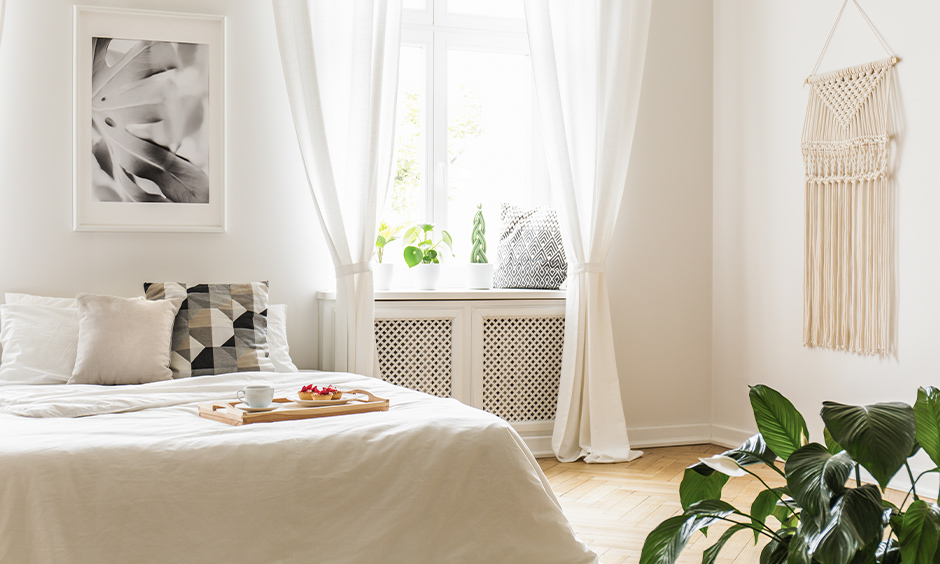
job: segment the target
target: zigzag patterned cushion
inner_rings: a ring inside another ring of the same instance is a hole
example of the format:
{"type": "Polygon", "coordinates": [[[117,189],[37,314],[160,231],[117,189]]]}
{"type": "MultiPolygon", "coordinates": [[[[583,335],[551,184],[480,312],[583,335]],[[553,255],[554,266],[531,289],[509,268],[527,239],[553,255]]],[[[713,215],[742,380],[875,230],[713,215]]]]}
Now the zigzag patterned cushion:
{"type": "Polygon", "coordinates": [[[497,253],[497,264],[494,274],[494,287],[501,288],[553,289],[558,289],[567,277],[567,266],[557,212],[548,208],[538,208],[526,210],[504,203],[501,207],[501,217],[504,227],[500,237],[497,253]]]}
{"type": "Polygon", "coordinates": [[[268,282],[237,284],[185,284],[173,282],[143,284],[147,299],[153,300],[179,298],[184,299],[174,322],[170,367],[174,378],[251,371],[275,371],[274,366],[268,355],[267,331],[268,282]]]}

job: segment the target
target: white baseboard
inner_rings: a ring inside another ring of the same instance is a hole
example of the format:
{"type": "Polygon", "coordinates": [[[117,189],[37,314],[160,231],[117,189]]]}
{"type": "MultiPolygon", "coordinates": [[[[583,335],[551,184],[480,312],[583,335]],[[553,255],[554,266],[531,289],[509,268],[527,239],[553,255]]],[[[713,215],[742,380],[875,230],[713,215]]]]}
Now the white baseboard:
{"type": "Polygon", "coordinates": [[[536,458],[544,458],[553,457],[554,453],[552,447],[551,435],[546,435],[542,436],[523,436],[522,438],[529,449],[536,458]]]}
{"type": "MultiPolygon", "coordinates": [[[[707,424],[694,424],[690,425],[680,425],[633,428],[628,430],[631,448],[637,449],[670,446],[675,446],[707,443],[711,442],[711,426],[707,424]]],[[[552,457],[554,455],[551,445],[551,431],[543,429],[530,431],[516,427],[527,446],[536,458],[552,457]]]]}
{"type": "Polygon", "coordinates": [[[739,446],[752,436],[758,432],[755,430],[748,430],[722,425],[712,425],[711,443],[728,448],[735,448],[739,446]]]}
{"type": "MultiPolygon", "coordinates": [[[[736,447],[753,434],[735,429],[731,432],[722,432],[722,442],[717,442],[714,436],[714,429],[709,423],[646,427],[642,427],[627,429],[631,448],[635,449],[713,443],[723,446],[736,447]],[[737,441],[738,436],[744,437],[737,441]]],[[[520,434],[533,455],[538,458],[554,456],[551,446],[551,432],[530,433],[520,430],[520,434]]]]}
{"type": "Polygon", "coordinates": [[[666,446],[672,446],[707,443],[711,441],[711,424],[703,424],[677,425],[633,428],[628,430],[631,448],[648,448],[666,446]]]}

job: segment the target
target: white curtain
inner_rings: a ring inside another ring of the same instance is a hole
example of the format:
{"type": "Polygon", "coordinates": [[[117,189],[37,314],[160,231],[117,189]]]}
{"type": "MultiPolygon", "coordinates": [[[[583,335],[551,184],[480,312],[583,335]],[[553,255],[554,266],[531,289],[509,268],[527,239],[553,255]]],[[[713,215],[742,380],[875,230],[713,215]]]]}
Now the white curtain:
{"type": "Polygon", "coordinates": [[[560,461],[615,462],[631,460],[643,454],[630,449],[622,403],[609,308],[606,263],[624,188],[634,135],[645,57],[652,0],[597,0],[581,2],[566,0],[526,0],[525,7],[532,63],[552,186],[562,219],[569,265],[564,352],[552,448],[560,461]]]}
{"type": "Polygon", "coordinates": [[[2,44],[2,40],[3,30],[5,18],[5,6],[6,0],[0,0],[0,44],[2,44]]]}
{"type": "Polygon", "coordinates": [[[296,131],[318,220],[323,228],[336,273],[335,370],[372,376],[378,374],[374,334],[374,298],[371,259],[379,217],[384,203],[392,161],[401,23],[401,0],[273,0],[278,42],[296,131]]]}

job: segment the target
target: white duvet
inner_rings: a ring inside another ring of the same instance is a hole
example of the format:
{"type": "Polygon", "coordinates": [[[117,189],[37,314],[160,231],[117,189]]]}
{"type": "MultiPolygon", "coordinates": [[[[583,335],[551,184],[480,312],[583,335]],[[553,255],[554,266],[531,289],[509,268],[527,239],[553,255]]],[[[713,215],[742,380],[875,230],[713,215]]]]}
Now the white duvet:
{"type": "Polygon", "coordinates": [[[209,563],[589,563],[597,559],[574,535],[541,471],[517,434],[503,420],[455,401],[435,398],[369,378],[346,374],[316,372],[295,374],[231,374],[119,387],[79,386],[0,386],[0,564],[209,563]],[[196,416],[196,402],[233,398],[236,390],[250,382],[273,383],[281,397],[308,383],[337,385],[340,389],[365,388],[391,401],[390,411],[235,427],[196,416]]]}

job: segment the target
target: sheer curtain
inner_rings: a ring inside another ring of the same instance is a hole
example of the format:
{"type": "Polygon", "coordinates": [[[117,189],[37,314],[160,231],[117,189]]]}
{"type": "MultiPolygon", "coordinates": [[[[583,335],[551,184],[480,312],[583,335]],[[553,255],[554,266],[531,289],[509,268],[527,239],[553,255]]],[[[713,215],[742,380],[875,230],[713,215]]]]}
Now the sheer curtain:
{"type": "Polygon", "coordinates": [[[5,8],[6,0],[0,0],[0,44],[2,44],[3,29],[4,25],[5,17],[5,8]]]}
{"type": "Polygon", "coordinates": [[[652,0],[597,0],[579,3],[568,0],[525,0],[526,18],[538,102],[545,138],[551,184],[563,219],[569,267],[564,352],[553,442],[554,452],[560,461],[615,462],[631,460],[643,454],[630,449],[620,391],[609,307],[606,262],[625,184],[634,134],[644,66],[652,0]]]}
{"type": "Polygon", "coordinates": [[[374,300],[371,256],[391,171],[400,45],[401,0],[273,0],[278,42],[294,123],[318,219],[323,229],[336,272],[335,369],[371,376],[378,374],[374,332],[374,300]]]}

